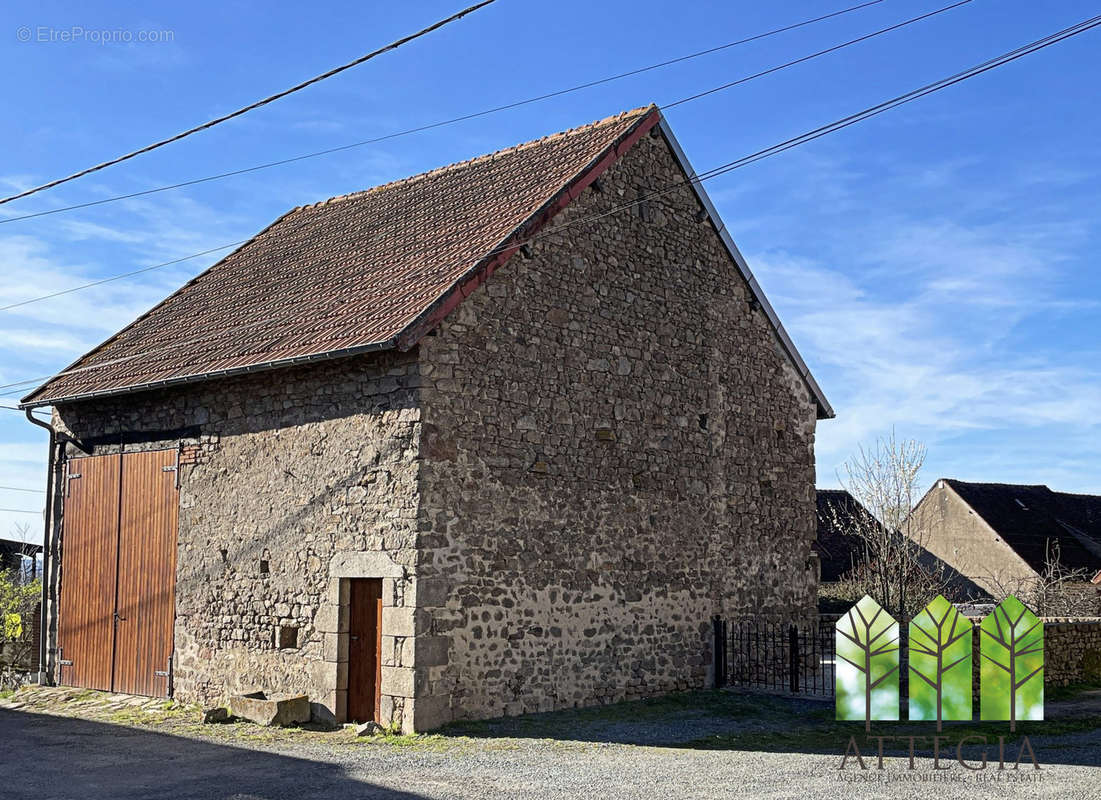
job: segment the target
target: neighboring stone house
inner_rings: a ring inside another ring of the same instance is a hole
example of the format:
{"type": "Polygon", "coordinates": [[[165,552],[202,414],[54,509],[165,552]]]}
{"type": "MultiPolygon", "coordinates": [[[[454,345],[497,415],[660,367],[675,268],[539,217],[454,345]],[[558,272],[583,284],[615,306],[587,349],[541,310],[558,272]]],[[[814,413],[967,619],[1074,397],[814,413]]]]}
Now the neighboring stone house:
{"type": "Polygon", "coordinates": [[[1098,590],[1101,579],[1101,497],[1056,492],[1043,485],[1017,485],[967,482],[951,479],[939,479],[915,508],[916,529],[925,547],[994,596],[1015,593],[1025,600],[1042,576],[1073,575],[1076,579],[1065,583],[1065,589],[1082,601],[1075,605],[1091,613],[1101,613],[1098,590]]]}
{"type": "Polygon", "coordinates": [[[60,681],[209,702],[246,689],[308,693],[319,715],[397,723],[406,731],[431,729],[447,721],[593,704],[704,686],[710,666],[710,618],[715,613],[791,619],[815,614],[813,443],[816,421],[833,413],[698,183],[658,109],[650,107],[391,184],[295,209],[26,398],[24,406],[52,405],[60,444],[54,482],[51,587],[52,672],[60,681]],[[96,648],[114,636],[114,656],[96,648]],[[118,591],[95,588],[116,579],[118,591]]]}

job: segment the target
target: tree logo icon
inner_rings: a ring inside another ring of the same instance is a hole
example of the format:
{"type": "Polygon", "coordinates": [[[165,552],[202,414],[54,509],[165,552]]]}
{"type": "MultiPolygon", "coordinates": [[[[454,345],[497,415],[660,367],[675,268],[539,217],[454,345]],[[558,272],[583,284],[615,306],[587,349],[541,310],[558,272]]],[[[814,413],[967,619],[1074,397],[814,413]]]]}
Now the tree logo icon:
{"type": "Polygon", "coordinates": [[[870,597],[866,595],[835,624],[836,654],[835,678],[836,716],[838,720],[865,720],[865,730],[870,730],[870,720],[899,720],[899,624],[870,597]]]}
{"type": "Polygon", "coordinates": [[[909,627],[909,720],[936,720],[938,733],[943,730],[943,720],[972,720],[972,649],[973,645],[972,624],[943,596],[938,595],[923,608],[912,620],[909,627]]]}
{"type": "MultiPolygon", "coordinates": [[[[973,714],[974,625],[940,594],[927,604],[909,623],[908,714],[910,720],[936,721],[938,733],[943,730],[943,721],[971,721],[973,714]]],[[[981,721],[1010,721],[1010,731],[1015,731],[1017,720],[1043,720],[1044,622],[1012,595],[1005,598],[979,625],[981,721]]],[[[863,721],[868,732],[871,720],[898,720],[900,652],[899,623],[867,594],[835,623],[835,696],[836,720],[863,721]]]]}
{"type": "Polygon", "coordinates": [[[983,721],[1010,720],[1010,731],[1015,731],[1017,720],[1042,720],[1044,691],[1043,677],[1044,655],[1044,631],[1042,622],[1014,596],[1009,595],[981,622],[981,661],[980,716],[983,721]]]}

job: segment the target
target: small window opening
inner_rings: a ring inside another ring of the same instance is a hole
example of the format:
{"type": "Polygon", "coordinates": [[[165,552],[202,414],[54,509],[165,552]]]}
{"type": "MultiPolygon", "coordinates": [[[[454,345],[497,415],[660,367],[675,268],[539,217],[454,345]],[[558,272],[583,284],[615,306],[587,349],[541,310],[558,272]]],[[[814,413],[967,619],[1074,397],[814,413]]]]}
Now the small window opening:
{"type": "Polygon", "coordinates": [[[700,414],[698,419],[698,423],[701,430],[707,430],[708,426],[708,414],[700,414]]]}
{"type": "Polygon", "coordinates": [[[269,560],[260,560],[259,565],[259,570],[260,574],[269,574],[270,570],[269,560]]]}
{"type": "Polygon", "coordinates": [[[280,625],[278,629],[278,643],[279,649],[298,649],[298,628],[293,626],[288,626],[280,625]]]}

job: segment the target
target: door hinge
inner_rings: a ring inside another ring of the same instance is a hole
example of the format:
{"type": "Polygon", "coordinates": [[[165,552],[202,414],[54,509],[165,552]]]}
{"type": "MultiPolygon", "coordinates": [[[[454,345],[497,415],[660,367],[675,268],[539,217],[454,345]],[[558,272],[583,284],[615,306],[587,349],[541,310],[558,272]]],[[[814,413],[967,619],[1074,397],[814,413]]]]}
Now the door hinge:
{"type": "Polygon", "coordinates": [[[80,473],[72,473],[68,472],[68,464],[66,467],[67,472],[66,477],[65,496],[67,497],[71,496],[71,481],[82,477],[80,473]]]}
{"type": "Polygon", "coordinates": [[[68,660],[62,659],[58,662],[60,666],[73,666],[73,660],[68,660]]]}
{"type": "Polygon", "coordinates": [[[180,488],[180,468],[183,445],[182,441],[178,443],[175,453],[175,461],[173,465],[162,466],[162,471],[175,473],[174,485],[177,492],[180,488]]]}
{"type": "Polygon", "coordinates": [[[154,675],[158,677],[166,677],[166,679],[169,675],[169,671],[164,671],[156,670],[158,671],[154,671],[154,675]]]}

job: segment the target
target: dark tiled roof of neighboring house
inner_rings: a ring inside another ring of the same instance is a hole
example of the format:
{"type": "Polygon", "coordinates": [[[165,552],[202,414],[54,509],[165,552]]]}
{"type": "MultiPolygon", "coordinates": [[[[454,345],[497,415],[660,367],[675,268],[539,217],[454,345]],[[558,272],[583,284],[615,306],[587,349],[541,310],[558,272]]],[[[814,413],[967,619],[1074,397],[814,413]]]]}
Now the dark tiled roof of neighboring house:
{"type": "Polygon", "coordinates": [[[42,546],[37,544],[0,538],[0,570],[16,568],[21,563],[21,557],[34,558],[42,551],[42,546]]]}
{"type": "Polygon", "coordinates": [[[34,556],[41,552],[42,546],[38,544],[0,538],[0,552],[24,555],[28,557],[34,556]]]}
{"type": "Polygon", "coordinates": [[[854,519],[862,520],[864,525],[876,525],[875,521],[864,507],[847,490],[817,489],[817,534],[813,548],[818,554],[821,567],[821,582],[837,582],[866,560],[863,538],[854,533],[847,523],[854,519]]]}
{"type": "MultiPolygon", "coordinates": [[[[294,209],[22,400],[24,406],[47,405],[379,350],[411,348],[647,132],[659,128],[688,177],[695,176],[656,106],[651,106],[382,186],[294,209]]],[[[820,419],[834,414],[732,241],[699,182],[689,183],[818,405],[820,419]]]]}
{"type": "Polygon", "coordinates": [[[945,482],[969,506],[1023,559],[1037,572],[1042,571],[1053,547],[1057,547],[1060,563],[1067,569],[1086,569],[1091,577],[1101,568],[1101,497],[1056,492],[1044,485],[1020,485],[967,482],[945,478],[945,482]]]}

